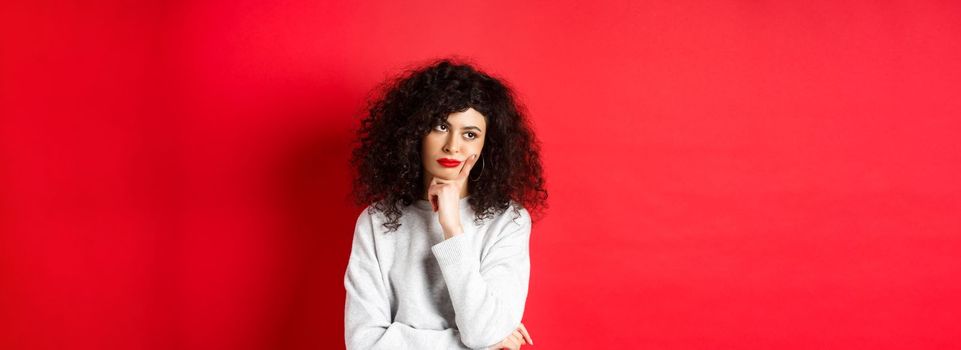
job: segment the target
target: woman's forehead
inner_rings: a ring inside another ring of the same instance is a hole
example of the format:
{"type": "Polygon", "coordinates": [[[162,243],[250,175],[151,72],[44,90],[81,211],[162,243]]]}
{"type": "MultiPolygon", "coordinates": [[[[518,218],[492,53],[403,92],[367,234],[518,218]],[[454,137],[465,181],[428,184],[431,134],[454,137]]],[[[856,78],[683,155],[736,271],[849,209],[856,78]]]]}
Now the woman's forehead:
{"type": "Polygon", "coordinates": [[[462,112],[456,112],[448,114],[447,122],[453,126],[463,128],[467,128],[471,127],[482,128],[486,127],[486,119],[484,115],[472,108],[469,108],[462,112]]]}

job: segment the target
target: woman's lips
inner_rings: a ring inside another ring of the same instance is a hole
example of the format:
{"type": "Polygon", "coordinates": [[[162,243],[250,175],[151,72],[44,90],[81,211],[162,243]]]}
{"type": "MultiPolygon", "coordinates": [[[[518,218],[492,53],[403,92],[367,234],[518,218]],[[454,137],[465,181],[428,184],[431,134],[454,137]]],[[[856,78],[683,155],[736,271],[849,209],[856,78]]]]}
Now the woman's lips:
{"type": "Polygon", "coordinates": [[[462,162],[455,160],[446,158],[442,158],[437,160],[438,163],[443,166],[451,168],[452,167],[456,167],[462,162]]]}

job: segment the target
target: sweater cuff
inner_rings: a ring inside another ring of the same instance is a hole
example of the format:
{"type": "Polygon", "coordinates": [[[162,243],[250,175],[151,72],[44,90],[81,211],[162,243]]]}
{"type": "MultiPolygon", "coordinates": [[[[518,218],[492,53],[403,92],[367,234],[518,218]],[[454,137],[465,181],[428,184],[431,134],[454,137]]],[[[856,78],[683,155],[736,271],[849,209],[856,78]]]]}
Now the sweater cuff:
{"type": "Polygon", "coordinates": [[[433,245],[431,249],[440,266],[451,265],[458,265],[470,258],[472,249],[471,250],[472,241],[466,232],[460,234],[433,245]]]}

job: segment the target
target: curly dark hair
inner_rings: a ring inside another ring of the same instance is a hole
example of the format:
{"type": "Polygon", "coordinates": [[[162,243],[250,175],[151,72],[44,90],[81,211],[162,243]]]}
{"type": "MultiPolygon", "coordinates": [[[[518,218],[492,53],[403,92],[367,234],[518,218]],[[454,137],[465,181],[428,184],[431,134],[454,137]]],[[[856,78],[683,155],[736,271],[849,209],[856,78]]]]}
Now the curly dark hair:
{"type": "MultiPolygon", "coordinates": [[[[462,59],[450,57],[433,60],[424,65],[405,69],[401,74],[386,80],[371,92],[361,120],[350,161],[352,171],[354,203],[358,205],[370,205],[372,211],[382,211],[388,219],[384,224],[390,233],[401,225],[398,221],[403,214],[399,205],[408,206],[421,199],[426,190],[423,181],[424,171],[421,158],[422,141],[434,124],[445,123],[449,114],[473,108],[486,118],[488,127],[481,158],[471,170],[468,182],[469,203],[474,210],[476,224],[508,209],[513,201],[528,211],[533,221],[537,221],[547,206],[547,195],[540,156],[540,146],[527,117],[526,108],[519,102],[510,86],[503,81],[479,70],[462,59]]],[[[515,220],[520,215],[518,207],[514,205],[515,220]]]]}

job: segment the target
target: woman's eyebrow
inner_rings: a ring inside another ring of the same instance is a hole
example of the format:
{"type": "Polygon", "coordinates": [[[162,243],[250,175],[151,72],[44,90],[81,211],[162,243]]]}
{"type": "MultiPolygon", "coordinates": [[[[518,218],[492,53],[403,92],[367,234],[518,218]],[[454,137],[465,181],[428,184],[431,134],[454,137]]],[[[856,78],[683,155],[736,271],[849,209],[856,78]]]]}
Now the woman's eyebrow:
{"type": "Polygon", "coordinates": [[[482,131],[479,127],[475,126],[465,126],[461,128],[462,130],[473,129],[473,130],[482,131]]]}

